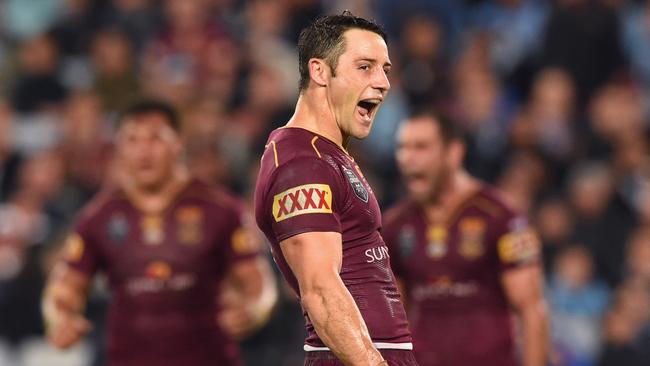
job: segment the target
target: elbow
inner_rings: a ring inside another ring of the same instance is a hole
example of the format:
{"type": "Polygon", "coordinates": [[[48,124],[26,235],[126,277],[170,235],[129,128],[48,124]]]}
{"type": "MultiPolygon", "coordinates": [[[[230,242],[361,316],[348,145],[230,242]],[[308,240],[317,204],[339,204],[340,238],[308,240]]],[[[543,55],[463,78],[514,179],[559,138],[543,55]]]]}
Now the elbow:
{"type": "Polygon", "coordinates": [[[324,300],[324,292],[322,288],[312,288],[302,290],[304,289],[301,288],[300,293],[300,299],[301,303],[307,312],[311,309],[315,308],[319,305],[323,304],[324,300]]]}
{"type": "Polygon", "coordinates": [[[301,287],[300,294],[300,300],[303,307],[313,321],[328,307],[328,303],[335,300],[337,296],[336,290],[323,284],[319,284],[305,288],[301,287]]]}

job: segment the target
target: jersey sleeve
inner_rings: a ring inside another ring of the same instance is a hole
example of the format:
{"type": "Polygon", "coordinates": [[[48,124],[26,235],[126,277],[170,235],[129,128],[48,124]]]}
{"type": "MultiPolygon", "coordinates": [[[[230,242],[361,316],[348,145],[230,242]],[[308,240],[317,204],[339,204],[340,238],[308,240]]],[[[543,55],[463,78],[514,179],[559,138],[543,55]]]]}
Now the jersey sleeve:
{"type": "Polygon", "coordinates": [[[91,276],[101,268],[101,253],[98,247],[98,242],[94,239],[93,226],[89,218],[81,216],[72,227],[65,240],[63,255],[63,259],[70,267],[87,275],[91,276]]]}
{"type": "Polygon", "coordinates": [[[225,264],[230,265],[242,261],[254,258],[260,255],[262,251],[262,243],[261,236],[253,225],[251,219],[246,211],[238,208],[233,210],[230,214],[230,221],[225,225],[223,238],[225,242],[220,246],[222,254],[219,257],[225,259],[225,264]]]}
{"type": "Polygon", "coordinates": [[[270,222],[275,237],[279,242],[292,236],[307,232],[341,232],[341,228],[338,199],[337,195],[344,194],[340,178],[329,164],[318,157],[295,159],[279,167],[269,185],[269,189],[264,202],[267,218],[270,222]]]}
{"type": "Polygon", "coordinates": [[[530,226],[526,217],[520,214],[510,212],[504,219],[499,231],[497,241],[497,252],[501,271],[516,268],[535,263],[538,263],[541,259],[541,246],[537,234],[534,229],[530,226]]]}

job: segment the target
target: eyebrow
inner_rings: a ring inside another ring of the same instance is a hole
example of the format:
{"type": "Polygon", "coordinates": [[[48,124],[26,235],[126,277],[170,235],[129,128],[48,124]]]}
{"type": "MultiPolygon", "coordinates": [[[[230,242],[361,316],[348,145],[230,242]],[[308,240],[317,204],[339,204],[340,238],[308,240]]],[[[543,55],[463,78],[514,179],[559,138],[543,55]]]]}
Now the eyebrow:
{"type": "MultiPolygon", "coordinates": [[[[365,61],[369,62],[373,64],[377,64],[379,62],[375,59],[366,57],[361,57],[363,58],[360,58],[356,61],[365,61]]],[[[390,61],[386,61],[383,66],[387,66],[392,67],[392,63],[390,61]]]]}

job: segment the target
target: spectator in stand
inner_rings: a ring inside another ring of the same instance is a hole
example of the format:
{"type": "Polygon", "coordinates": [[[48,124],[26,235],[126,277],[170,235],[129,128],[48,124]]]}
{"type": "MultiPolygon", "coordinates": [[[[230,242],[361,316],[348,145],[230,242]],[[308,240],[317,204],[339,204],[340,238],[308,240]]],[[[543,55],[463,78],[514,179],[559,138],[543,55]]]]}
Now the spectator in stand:
{"type": "Polygon", "coordinates": [[[600,351],[601,333],[600,324],[609,304],[609,289],[604,282],[594,277],[593,259],[588,249],[580,245],[572,245],[564,248],[556,258],[554,265],[554,270],[548,282],[546,293],[550,309],[551,319],[552,339],[560,360],[559,364],[565,366],[595,366],[600,351]]]}
{"type": "Polygon", "coordinates": [[[139,96],[141,89],[139,77],[137,73],[133,47],[126,34],[116,29],[109,29],[98,33],[93,39],[91,47],[91,57],[95,70],[94,90],[99,94],[105,107],[110,111],[118,112],[123,110],[139,96]]]}

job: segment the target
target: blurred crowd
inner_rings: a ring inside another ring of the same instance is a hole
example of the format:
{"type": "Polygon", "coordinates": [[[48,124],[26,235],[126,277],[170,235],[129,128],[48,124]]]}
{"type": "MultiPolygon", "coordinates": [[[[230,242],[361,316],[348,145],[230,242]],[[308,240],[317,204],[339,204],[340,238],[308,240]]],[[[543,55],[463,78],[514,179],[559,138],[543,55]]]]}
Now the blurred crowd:
{"type": "MultiPolygon", "coordinates": [[[[377,19],[388,31],[393,68],[391,93],[378,114],[371,137],[350,147],[385,209],[403,195],[393,157],[394,135],[399,122],[418,109],[432,106],[453,118],[464,130],[468,144],[467,166],[471,173],[497,186],[513,206],[529,214],[543,241],[547,279],[547,298],[552,315],[553,364],[571,366],[650,365],[650,357],[650,1],[610,0],[183,0],[0,0],[0,365],[25,365],[86,364],[101,361],[101,319],[106,300],[99,285],[88,309],[97,323],[94,337],[75,351],[61,356],[43,345],[39,303],[44,277],[57,255],[62,236],[78,210],[111,177],[112,134],[116,117],[125,106],[145,95],[170,100],[182,113],[187,162],[196,176],[226,185],[249,200],[266,134],[289,119],[297,97],[298,71],[295,43],[300,29],[320,14],[350,10],[356,15],[377,19]]],[[[303,320],[294,297],[287,291],[269,325],[242,345],[248,365],[294,366],[302,363],[303,320]]]]}

